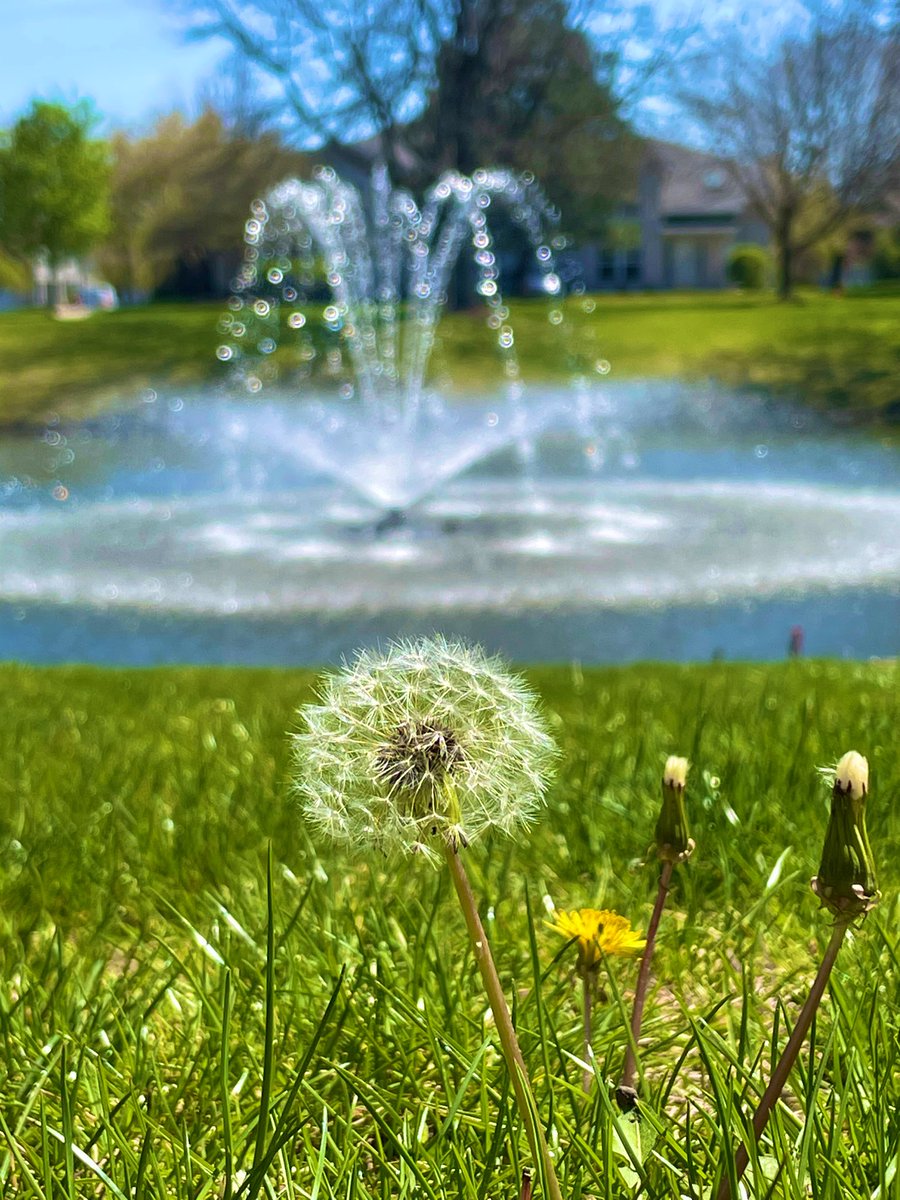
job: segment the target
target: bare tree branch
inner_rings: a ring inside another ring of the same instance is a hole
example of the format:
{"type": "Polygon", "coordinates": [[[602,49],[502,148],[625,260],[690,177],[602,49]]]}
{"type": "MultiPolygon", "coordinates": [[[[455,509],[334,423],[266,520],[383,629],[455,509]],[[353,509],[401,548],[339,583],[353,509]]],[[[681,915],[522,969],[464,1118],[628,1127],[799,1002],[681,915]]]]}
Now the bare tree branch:
{"type": "Polygon", "coordinates": [[[790,294],[795,257],[845,226],[850,218],[876,212],[900,184],[900,31],[861,4],[836,20],[823,8],[803,38],[787,38],[766,54],[734,40],[714,48],[701,74],[703,88],[682,89],[682,101],[773,234],[779,258],[780,290],[784,296],[790,294]]]}

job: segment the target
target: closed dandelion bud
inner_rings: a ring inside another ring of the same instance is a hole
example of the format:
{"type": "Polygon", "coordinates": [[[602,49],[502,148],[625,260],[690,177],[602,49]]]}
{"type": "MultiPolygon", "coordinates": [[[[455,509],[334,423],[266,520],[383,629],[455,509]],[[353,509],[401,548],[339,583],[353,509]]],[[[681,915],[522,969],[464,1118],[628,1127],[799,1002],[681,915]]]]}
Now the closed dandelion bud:
{"type": "Polygon", "coordinates": [[[660,859],[674,863],[687,861],[693,851],[695,844],[690,837],[684,802],[684,795],[689,764],[687,759],[672,755],[667,760],[662,779],[662,805],[655,832],[658,855],[660,859]]]}
{"type": "Polygon", "coordinates": [[[811,882],[812,889],[826,907],[840,917],[854,917],[864,915],[881,899],[876,884],[874,862],[866,828],[865,807],[868,788],[868,764],[866,759],[855,751],[848,751],[833,769],[823,769],[822,773],[832,784],[831,810],[818,874],[811,882]]]}
{"type": "Polygon", "coordinates": [[[531,821],[542,807],[556,752],[540,713],[537,699],[525,683],[478,649],[436,638],[393,644],[384,652],[360,651],[352,663],[325,679],[319,702],[301,709],[302,730],[293,736],[297,788],[306,819],[321,832],[340,842],[392,852],[416,853],[437,862],[443,845],[464,846],[492,827],[508,834],[531,821]]]}

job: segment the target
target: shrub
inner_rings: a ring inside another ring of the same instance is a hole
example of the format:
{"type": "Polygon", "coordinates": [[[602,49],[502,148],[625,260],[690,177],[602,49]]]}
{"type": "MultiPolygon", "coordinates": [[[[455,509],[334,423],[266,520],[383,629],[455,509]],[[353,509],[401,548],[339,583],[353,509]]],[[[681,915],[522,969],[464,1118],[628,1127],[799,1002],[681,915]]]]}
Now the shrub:
{"type": "Polygon", "coordinates": [[[883,229],[878,232],[875,241],[875,249],[872,262],[875,278],[881,280],[900,278],[900,224],[890,229],[883,229]]]}
{"type": "Polygon", "coordinates": [[[733,247],[729,253],[727,265],[727,274],[730,281],[740,287],[747,289],[759,289],[764,286],[768,272],[769,256],[762,247],[752,244],[738,244],[733,247]]]}

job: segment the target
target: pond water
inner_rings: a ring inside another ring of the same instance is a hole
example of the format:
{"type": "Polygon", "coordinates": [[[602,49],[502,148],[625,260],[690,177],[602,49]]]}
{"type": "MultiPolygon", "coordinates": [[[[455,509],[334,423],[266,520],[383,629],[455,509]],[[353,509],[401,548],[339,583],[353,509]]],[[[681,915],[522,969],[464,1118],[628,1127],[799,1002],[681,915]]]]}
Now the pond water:
{"type": "MultiPolygon", "coordinates": [[[[331,469],[293,399],[147,394],[139,408],[75,426],[52,425],[39,436],[0,435],[0,657],[33,661],[310,663],[331,662],[361,644],[438,629],[476,639],[521,660],[629,661],[638,659],[777,658],[785,654],[792,626],[803,626],[806,653],[860,657],[895,655],[900,647],[900,452],[889,443],[819,427],[809,415],[713,387],[644,381],[604,385],[574,421],[537,421],[528,457],[487,432],[483,457],[460,451],[460,471],[403,513],[375,508],[345,455],[338,473],[331,469]]],[[[503,410],[489,398],[458,400],[456,427],[434,433],[427,452],[451,456],[480,428],[495,430],[503,410]]],[[[566,411],[560,393],[531,394],[529,411],[566,411]]],[[[341,461],[341,428],[325,445],[341,461]]],[[[420,460],[424,447],[412,444],[398,452],[420,460]]]]}

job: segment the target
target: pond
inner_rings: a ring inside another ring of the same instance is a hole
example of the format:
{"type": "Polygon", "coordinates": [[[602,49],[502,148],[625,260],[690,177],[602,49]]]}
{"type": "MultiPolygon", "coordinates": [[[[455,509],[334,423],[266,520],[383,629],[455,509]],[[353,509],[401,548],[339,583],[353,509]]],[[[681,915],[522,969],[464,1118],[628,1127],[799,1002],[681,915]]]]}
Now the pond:
{"type": "MultiPolygon", "coordinates": [[[[810,414],[711,386],[635,381],[603,384],[574,421],[538,421],[527,447],[485,433],[508,418],[490,398],[458,400],[455,422],[398,452],[405,472],[433,458],[440,485],[403,510],[373,506],[358,459],[341,452],[348,438],[329,409],[313,429],[297,399],[147,393],[139,407],[76,426],[51,425],[38,436],[0,434],[0,658],[107,663],[226,662],[282,665],[331,662],[360,644],[439,630],[472,638],[521,660],[631,661],[641,659],[778,658],[785,655],[793,626],[802,626],[806,654],[861,657],[895,655],[900,647],[900,452],[887,442],[821,426],[810,414]]],[[[551,413],[561,398],[550,390],[530,397],[530,411],[551,413]]]]}

